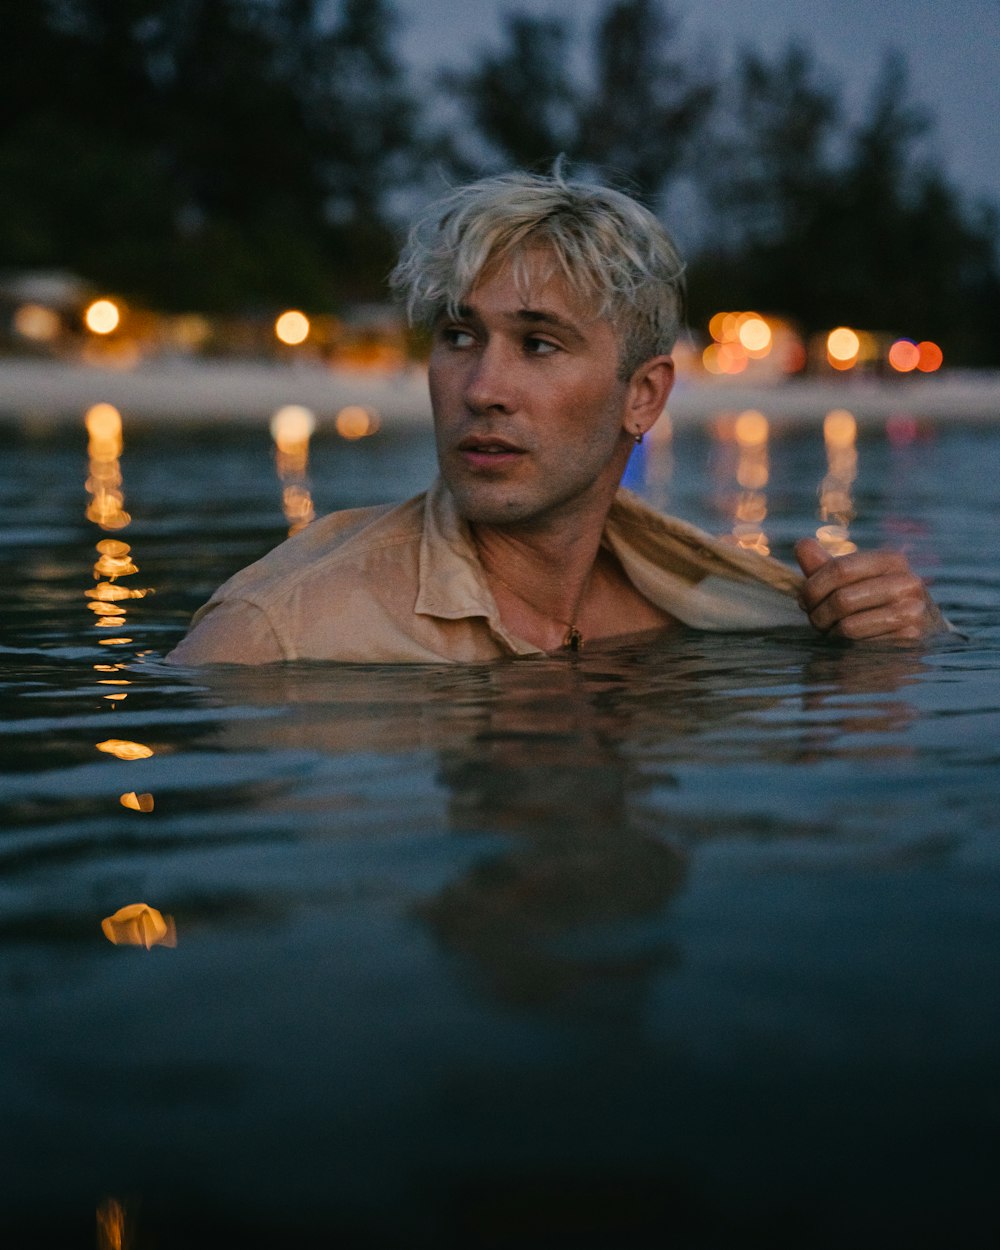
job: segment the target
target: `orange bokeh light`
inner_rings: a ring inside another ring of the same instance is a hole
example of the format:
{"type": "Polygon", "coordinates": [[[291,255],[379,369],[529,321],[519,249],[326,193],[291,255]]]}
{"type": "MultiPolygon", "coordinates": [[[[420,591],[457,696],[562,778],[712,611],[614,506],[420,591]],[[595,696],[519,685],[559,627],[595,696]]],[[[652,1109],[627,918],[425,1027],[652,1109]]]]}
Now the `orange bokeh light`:
{"type": "Polygon", "coordinates": [[[739,342],[750,355],[756,357],[766,356],[770,351],[772,344],[772,331],[763,318],[756,316],[750,316],[744,320],[740,326],[738,333],[739,342]]]}
{"type": "Polygon", "coordinates": [[[86,327],[93,333],[100,335],[108,335],[118,328],[121,320],[121,312],[119,307],[114,301],[107,299],[100,299],[91,303],[85,311],[84,320],[86,327]]]}
{"type": "Polygon", "coordinates": [[[905,339],[900,339],[893,343],[888,352],[888,361],[892,368],[901,373],[910,372],[917,368],[920,358],[920,350],[915,342],[905,339]]]}
{"type": "Polygon", "coordinates": [[[297,310],[288,310],[280,315],[276,320],[274,328],[276,337],[284,344],[292,346],[301,344],[308,338],[311,328],[309,319],[301,312],[297,310]]]}
{"type": "Polygon", "coordinates": [[[372,409],[357,405],[348,405],[338,412],[335,421],[335,428],[340,436],[351,441],[363,438],[377,432],[379,425],[378,414],[372,409]]]}
{"type": "Polygon", "coordinates": [[[735,374],[743,372],[747,367],[749,358],[743,348],[737,342],[726,342],[719,345],[718,352],[716,357],[720,372],[727,374],[735,374]]]}
{"type": "Polygon", "coordinates": [[[922,372],[933,372],[940,368],[943,363],[943,352],[937,344],[931,341],[923,341],[917,344],[919,355],[917,369],[922,372]]]}
{"type": "Polygon", "coordinates": [[[744,447],[758,447],[766,444],[769,432],[769,424],[764,414],[756,410],[748,410],[741,413],[737,418],[734,425],[734,434],[737,442],[744,447]]]}
{"type": "Polygon", "coordinates": [[[827,413],[823,425],[824,439],[828,447],[840,449],[851,447],[855,443],[857,432],[857,421],[853,414],[845,409],[834,409],[827,413]]]}
{"type": "Polygon", "coordinates": [[[852,368],[856,362],[861,348],[861,342],[857,333],[849,328],[842,326],[836,328],[829,333],[826,344],[828,361],[836,369],[843,370],[852,368]]]}

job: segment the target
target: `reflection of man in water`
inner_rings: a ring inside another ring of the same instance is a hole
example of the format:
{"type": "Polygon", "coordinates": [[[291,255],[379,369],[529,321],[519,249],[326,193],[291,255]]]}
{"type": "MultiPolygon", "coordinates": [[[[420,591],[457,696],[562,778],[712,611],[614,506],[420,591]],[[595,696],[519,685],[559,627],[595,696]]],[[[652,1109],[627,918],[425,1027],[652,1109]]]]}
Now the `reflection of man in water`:
{"type": "Polygon", "coordinates": [[[429,377],[441,477],[428,493],[402,505],[338,512],[315,523],[227,582],[197,614],[194,627],[171,656],[179,662],[263,662],[297,658],[360,661],[481,661],[578,647],[592,641],[656,633],[678,622],[704,629],[762,629],[806,623],[842,638],[916,639],[942,628],[941,617],[902,555],[882,551],[831,558],[810,538],[795,549],[804,578],[774,560],[737,549],[650,509],[618,487],[632,449],[663,411],[673,380],[672,350],[678,328],[682,265],[668,236],[650,213],[619,192],[564,180],[558,172],[550,177],[508,175],[455,190],[414,229],[392,279],[412,318],[427,322],[434,332],[429,377]]]}

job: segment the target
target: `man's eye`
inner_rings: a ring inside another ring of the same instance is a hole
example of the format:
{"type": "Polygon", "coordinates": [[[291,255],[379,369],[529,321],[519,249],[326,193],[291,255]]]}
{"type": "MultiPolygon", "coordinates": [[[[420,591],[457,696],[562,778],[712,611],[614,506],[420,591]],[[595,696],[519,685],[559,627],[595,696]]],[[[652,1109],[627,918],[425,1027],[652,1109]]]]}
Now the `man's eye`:
{"type": "Polygon", "coordinates": [[[524,343],[525,350],[528,354],[537,356],[548,355],[560,350],[558,345],[547,339],[534,336],[529,336],[524,343]]]}
{"type": "Polygon", "coordinates": [[[475,341],[473,334],[469,331],[460,327],[451,326],[443,328],[442,335],[444,340],[448,345],[459,348],[465,348],[473,345],[475,341]]]}

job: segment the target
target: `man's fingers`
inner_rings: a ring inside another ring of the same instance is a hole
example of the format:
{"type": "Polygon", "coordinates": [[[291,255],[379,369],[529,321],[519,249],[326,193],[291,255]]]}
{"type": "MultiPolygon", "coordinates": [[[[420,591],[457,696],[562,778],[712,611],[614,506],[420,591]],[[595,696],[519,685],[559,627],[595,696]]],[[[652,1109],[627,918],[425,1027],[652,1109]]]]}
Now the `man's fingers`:
{"type": "Polygon", "coordinates": [[[806,577],[798,597],[814,628],[824,633],[852,640],[883,638],[915,640],[944,627],[940,614],[929,598],[923,583],[914,573],[902,553],[890,551],[857,552],[832,558],[815,539],[804,539],[796,544],[795,554],[806,577]]]}
{"type": "Polygon", "coordinates": [[[833,558],[815,538],[805,538],[797,542],[794,549],[795,555],[802,571],[808,579],[833,558]]]}
{"type": "Polygon", "coordinates": [[[846,637],[869,637],[871,621],[860,622],[857,618],[879,616],[882,624],[881,633],[894,633],[919,627],[926,611],[926,600],[922,585],[914,576],[901,574],[864,580],[848,584],[834,591],[809,610],[810,620],[815,627],[824,632],[831,631],[846,637]]]}
{"type": "MultiPolygon", "coordinates": [[[[816,564],[815,571],[808,575],[800,593],[807,611],[811,611],[829,596],[849,586],[867,581],[902,576],[908,578],[914,587],[922,589],[922,585],[911,571],[905,558],[900,553],[888,551],[868,551],[833,558],[827,557],[822,564],[816,564]]],[[[807,559],[816,554],[809,549],[807,559]]]]}

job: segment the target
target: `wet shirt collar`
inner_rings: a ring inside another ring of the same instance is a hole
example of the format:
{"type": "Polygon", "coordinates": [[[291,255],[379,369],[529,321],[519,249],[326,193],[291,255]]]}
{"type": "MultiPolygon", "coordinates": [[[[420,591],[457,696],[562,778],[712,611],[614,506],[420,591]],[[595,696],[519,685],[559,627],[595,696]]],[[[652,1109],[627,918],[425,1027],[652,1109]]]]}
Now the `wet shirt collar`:
{"type": "Polygon", "coordinates": [[[414,612],[451,621],[480,617],[501,648],[511,655],[542,655],[540,649],[508,631],[502,623],[497,605],[488,584],[468,524],[459,514],[453,498],[442,480],[438,478],[427,494],[419,556],[418,591],[414,612]]]}

